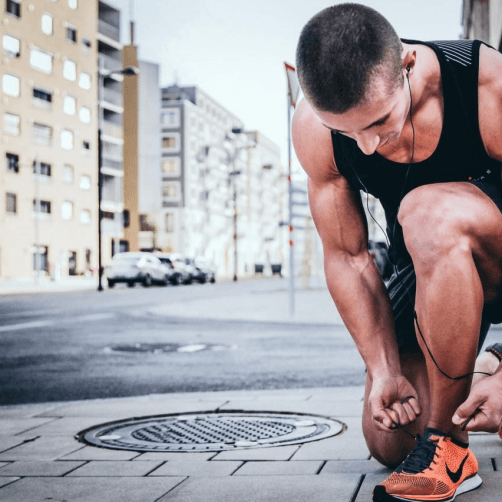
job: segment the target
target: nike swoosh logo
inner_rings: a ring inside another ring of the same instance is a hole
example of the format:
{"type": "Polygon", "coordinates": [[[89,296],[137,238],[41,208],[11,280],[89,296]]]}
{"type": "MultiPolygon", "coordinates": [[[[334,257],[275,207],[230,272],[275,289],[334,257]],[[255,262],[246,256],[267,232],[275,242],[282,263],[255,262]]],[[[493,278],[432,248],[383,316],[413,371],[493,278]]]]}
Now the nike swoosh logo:
{"type": "Polygon", "coordinates": [[[469,455],[469,453],[468,453],[461,463],[457,471],[456,472],[452,472],[449,468],[447,463],[445,464],[446,466],[446,470],[449,477],[453,483],[457,483],[461,477],[464,465],[469,455]]]}

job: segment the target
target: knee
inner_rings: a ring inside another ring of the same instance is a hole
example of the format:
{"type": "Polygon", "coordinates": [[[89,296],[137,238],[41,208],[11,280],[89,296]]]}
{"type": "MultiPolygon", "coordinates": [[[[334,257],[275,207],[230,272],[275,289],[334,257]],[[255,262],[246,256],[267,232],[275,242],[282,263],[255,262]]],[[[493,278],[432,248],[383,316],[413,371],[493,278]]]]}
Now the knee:
{"type": "Polygon", "coordinates": [[[465,231],[468,216],[459,204],[456,196],[443,187],[435,185],[426,185],[413,190],[405,196],[401,203],[398,216],[398,220],[402,227],[405,244],[413,260],[415,267],[428,266],[437,263],[438,259],[448,254],[453,250],[468,251],[469,247],[469,240],[465,231]]]}
{"type": "Polygon", "coordinates": [[[405,459],[409,453],[410,449],[402,442],[398,440],[399,434],[390,434],[382,433],[389,437],[382,438],[368,437],[365,433],[366,443],[372,457],[384,466],[393,469],[400,465],[405,459]]]}

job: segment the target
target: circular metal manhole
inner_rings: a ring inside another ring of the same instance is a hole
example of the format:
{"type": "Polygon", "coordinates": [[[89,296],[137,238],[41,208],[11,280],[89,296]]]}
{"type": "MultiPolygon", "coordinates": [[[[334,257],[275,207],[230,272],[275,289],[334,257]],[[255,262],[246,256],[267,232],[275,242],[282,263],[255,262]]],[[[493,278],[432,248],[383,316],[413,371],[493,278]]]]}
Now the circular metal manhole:
{"type": "Polygon", "coordinates": [[[82,432],[78,436],[80,440],[99,447],[137,451],[158,451],[181,452],[218,451],[279,446],[303,443],[322,439],[336,435],[343,431],[343,424],[335,420],[317,416],[280,413],[258,412],[224,412],[222,413],[199,413],[156,417],[145,419],[134,419],[108,424],[104,424],[82,432]]]}

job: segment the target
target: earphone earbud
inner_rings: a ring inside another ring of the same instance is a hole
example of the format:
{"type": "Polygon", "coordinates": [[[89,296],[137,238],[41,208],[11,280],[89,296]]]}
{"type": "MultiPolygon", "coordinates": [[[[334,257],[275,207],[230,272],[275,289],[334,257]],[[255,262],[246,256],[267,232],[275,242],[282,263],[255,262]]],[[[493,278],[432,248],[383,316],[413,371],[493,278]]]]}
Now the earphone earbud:
{"type": "Polygon", "coordinates": [[[410,66],[408,66],[406,67],[407,73],[409,73],[411,69],[410,66]]]}

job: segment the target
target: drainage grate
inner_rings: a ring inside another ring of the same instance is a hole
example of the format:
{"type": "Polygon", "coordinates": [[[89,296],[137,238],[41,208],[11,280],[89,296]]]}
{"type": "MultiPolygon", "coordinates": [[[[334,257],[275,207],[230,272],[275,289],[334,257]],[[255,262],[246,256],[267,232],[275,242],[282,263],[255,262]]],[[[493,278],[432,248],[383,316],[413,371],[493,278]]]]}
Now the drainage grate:
{"type": "Polygon", "coordinates": [[[343,425],[338,421],[318,416],[260,412],[228,412],[222,413],[187,414],[128,420],[110,424],[105,424],[82,432],[78,435],[79,439],[92,445],[106,448],[139,451],[169,451],[173,452],[204,451],[220,451],[250,448],[280,446],[310,442],[339,434],[343,429],[343,425]]]}

